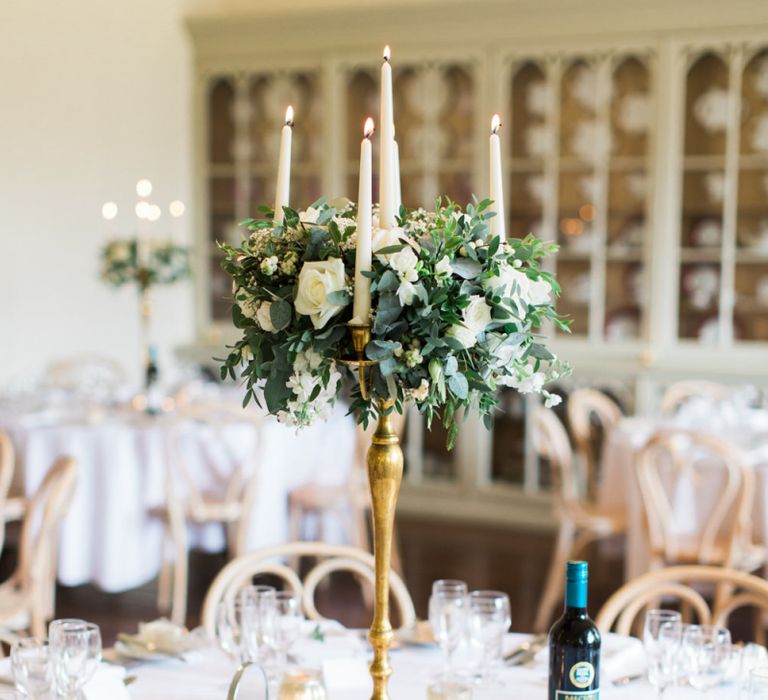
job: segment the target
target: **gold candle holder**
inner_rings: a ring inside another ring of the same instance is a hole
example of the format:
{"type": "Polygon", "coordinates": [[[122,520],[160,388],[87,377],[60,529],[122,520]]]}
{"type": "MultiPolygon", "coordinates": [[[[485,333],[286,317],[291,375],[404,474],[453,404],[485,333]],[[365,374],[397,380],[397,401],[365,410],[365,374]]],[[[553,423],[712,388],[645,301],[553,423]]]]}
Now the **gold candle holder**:
{"type": "MultiPolygon", "coordinates": [[[[391,554],[396,504],[403,473],[403,456],[398,437],[391,424],[392,400],[377,400],[378,423],[367,453],[367,470],[371,496],[375,569],[374,614],[369,636],[374,652],[374,658],[370,668],[373,684],[372,700],[388,700],[387,684],[392,671],[389,661],[388,654],[393,635],[389,614],[389,574],[391,567],[391,554]]],[[[365,358],[365,348],[370,340],[371,327],[350,324],[355,357],[340,360],[346,365],[357,366],[362,398],[368,400],[369,394],[367,370],[376,363],[365,358]]]]}

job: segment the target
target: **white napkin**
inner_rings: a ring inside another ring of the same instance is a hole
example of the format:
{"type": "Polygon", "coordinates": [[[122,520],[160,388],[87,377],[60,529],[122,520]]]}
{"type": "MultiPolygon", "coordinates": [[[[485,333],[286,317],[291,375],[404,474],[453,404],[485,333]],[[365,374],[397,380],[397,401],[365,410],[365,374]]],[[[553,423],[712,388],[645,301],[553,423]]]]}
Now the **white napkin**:
{"type": "Polygon", "coordinates": [[[370,694],[372,683],[367,663],[363,657],[340,658],[327,659],[321,664],[327,693],[332,697],[339,691],[360,691],[359,696],[363,697],[364,693],[370,694]]]}

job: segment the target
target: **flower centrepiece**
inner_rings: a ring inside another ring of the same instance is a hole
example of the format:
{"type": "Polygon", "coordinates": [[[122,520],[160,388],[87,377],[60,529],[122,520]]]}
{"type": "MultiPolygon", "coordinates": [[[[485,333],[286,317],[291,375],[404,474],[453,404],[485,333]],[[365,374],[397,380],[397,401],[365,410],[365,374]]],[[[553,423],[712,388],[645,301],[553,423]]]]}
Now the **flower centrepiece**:
{"type": "MultiPolygon", "coordinates": [[[[439,201],[435,211],[400,209],[396,228],[378,229],[378,212],[373,213],[373,263],[369,276],[373,295],[371,340],[366,349],[367,358],[375,361],[370,396],[364,400],[357,385],[353,385],[351,410],[360,424],[369,424],[379,400],[391,398],[398,413],[410,400],[430,423],[438,416],[448,431],[448,447],[453,447],[458,431],[457,416],[461,409],[476,409],[490,428],[499,387],[511,387],[522,393],[540,393],[549,406],[560,402],[543,387],[570,370],[544,346],[539,330],[548,322],[565,331],[569,323],[557,315],[552,299],[560,290],[553,277],[541,268],[541,261],[558,247],[532,237],[505,240],[489,233],[489,199],[461,208],[451,201],[439,201]]],[[[220,244],[226,256],[222,266],[233,277],[233,321],[242,334],[222,365],[222,377],[242,375],[246,385],[245,401],[264,399],[268,411],[287,424],[303,427],[328,414],[341,391],[343,367],[335,360],[353,354],[347,324],[352,318],[351,288],[355,267],[357,208],[347,200],[327,202],[323,198],[301,213],[285,206],[283,223],[275,223],[272,210],[262,208],[265,218],[243,221],[248,234],[240,247],[220,244]]]]}
{"type": "Polygon", "coordinates": [[[169,241],[152,241],[150,245],[145,241],[133,238],[111,240],[103,247],[101,255],[101,279],[116,288],[134,282],[142,291],[156,285],[168,285],[187,278],[191,276],[191,271],[188,248],[169,241]]]}

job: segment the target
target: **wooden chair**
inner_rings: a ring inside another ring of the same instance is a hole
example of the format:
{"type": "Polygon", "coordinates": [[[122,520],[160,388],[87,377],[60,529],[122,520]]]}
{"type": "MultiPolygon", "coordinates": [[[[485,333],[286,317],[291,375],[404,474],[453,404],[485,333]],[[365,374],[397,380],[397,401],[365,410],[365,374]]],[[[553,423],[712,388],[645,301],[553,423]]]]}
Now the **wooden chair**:
{"type": "Polygon", "coordinates": [[[552,474],[553,504],[554,514],[559,524],[558,534],[543,594],[540,601],[534,625],[535,632],[545,632],[553,611],[563,594],[563,581],[566,561],[575,557],[588,544],[594,540],[623,533],[627,525],[624,512],[602,508],[583,499],[580,495],[578,477],[574,468],[571,446],[565,429],[553,410],[537,405],[532,418],[532,435],[535,448],[539,457],[548,460],[552,474]]]}
{"type": "Polygon", "coordinates": [[[2,516],[0,520],[0,554],[3,549],[5,541],[5,523],[22,520],[26,507],[26,499],[20,496],[14,497],[9,496],[11,486],[15,469],[15,453],[12,442],[7,434],[0,430],[0,512],[2,516]]]}
{"type": "MultiPolygon", "coordinates": [[[[307,515],[314,514],[320,523],[319,540],[323,540],[322,522],[325,514],[332,513],[346,523],[349,540],[354,546],[372,552],[372,543],[369,537],[367,524],[370,518],[371,500],[367,475],[366,456],[371,439],[376,427],[374,422],[365,430],[358,424],[356,434],[354,467],[347,483],[340,485],[306,484],[292,490],[288,497],[290,539],[296,541],[302,540],[302,524],[307,515]]],[[[402,563],[396,529],[393,536],[392,557],[392,568],[402,575],[402,563]]],[[[403,434],[407,416],[395,412],[392,416],[393,427],[401,439],[403,434]]]]}
{"type": "Polygon", "coordinates": [[[0,585],[0,629],[15,631],[29,630],[33,635],[42,638],[46,633],[46,623],[53,617],[55,596],[55,569],[58,528],[68,509],[75,486],[77,473],[76,463],[72,458],[64,457],[56,461],[29,502],[24,517],[21,530],[17,567],[11,577],[0,585]]]}
{"type": "Polygon", "coordinates": [[[572,436],[575,443],[576,451],[586,468],[586,476],[587,496],[594,501],[597,494],[597,487],[601,474],[600,454],[595,448],[596,439],[593,420],[597,420],[603,440],[623,416],[621,409],[614,401],[602,392],[592,389],[577,389],[570,395],[567,405],[567,413],[572,436]]]}
{"type": "Polygon", "coordinates": [[[188,524],[199,525],[218,523],[226,526],[229,556],[237,556],[246,550],[251,508],[256,497],[257,477],[255,473],[247,473],[246,466],[229,453],[223,431],[227,425],[249,423],[256,431],[261,421],[259,414],[225,402],[206,402],[187,407],[179,415],[175,426],[169,431],[166,488],[166,507],[155,512],[166,520],[167,530],[166,548],[169,544],[171,557],[164,556],[158,586],[158,606],[160,610],[171,609],[171,620],[180,626],[185,623],[187,602],[189,541],[187,529],[188,524]],[[218,474],[226,483],[223,493],[204,493],[188,467],[181,444],[185,431],[193,423],[199,424],[203,430],[214,436],[216,449],[229,456],[230,468],[226,474],[218,474]]]}
{"type": "MultiPolygon", "coordinates": [[[[312,620],[321,621],[325,619],[317,610],[314,599],[318,584],[328,575],[337,571],[351,571],[358,578],[374,584],[374,559],[371,554],[359,548],[315,542],[294,542],[284,545],[267,548],[244,555],[233,560],[221,570],[210,586],[203,605],[201,624],[211,638],[215,638],[216,609],[220,601],[233,599],[240,589],[250,583],[254,576],[265,574],[276,576],[283,580],[288,588],[300,595],[305,615],[312,620]],[[302,581],[294,570],[283,562],[300,557],[315,557],[321,559],[309,572],[302,581]]],[[[416,621],[415,609],[410,595],[403,581],[396,572],[390,571],[391,593],[399,611],[401,629],[413,628],[416,621]]]]}
{"type": "Polygon", "coordinates": [[[734,445],[708,434],[681,430],[666,430],[654,434],[638,454],[636,470],[645,515],[644,519],[650,551],[651,567],[655,569],[674,564],[709,564],[751,571],[765,562],[765,550],[750,543],[751,515],[754,496],[754,473],[741,451],[734,445]],[[673,496],[675,488],[683,477],[688,480],[698,508],[704,509],[698,515],[700,526],[682,536],[675,527],[673,496]]]}
{"type": "Polygon", "coordinates": [[[714,401],[722,401],[728,398],[730,391],[729,387],[722,384],[706,380],[676,381],[666,389],[661,402],[661,412],[665,415],[672,415],[685,403],[689,400],[697,397],[708,398],[714,401]]]}
{"type": "Polygon", "coordinates": [[[674,598],[695,611],[699,623],[727,626],[729,617],[736,609],[746,606],[753,606],[763,611],[768,611],[768,582],[756,576],[727,568],[697,565],[671,567],[647,573],[624,585],[607,600],[596,617],[596,624],[603,633],[613,631],[625,635],[630,634],[638,617],[647,606],[657,606],[657,600],[674,598]],[[699,592],[692,587],[702,584],[728,590],[728,594],[716,600],[711,609],[699,592]]]}

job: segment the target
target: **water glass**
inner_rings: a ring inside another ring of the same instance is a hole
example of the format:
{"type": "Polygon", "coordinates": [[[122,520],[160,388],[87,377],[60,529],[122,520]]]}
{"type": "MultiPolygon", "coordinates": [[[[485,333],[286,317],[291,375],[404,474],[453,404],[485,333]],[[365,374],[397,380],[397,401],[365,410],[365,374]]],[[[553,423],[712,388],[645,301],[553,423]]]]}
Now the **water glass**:
{"type": "Polygon", "coordinates": [[[761,668],[768,668],[768,650],[759,644],[749,643],[742,648],[740,656],[739,673],[739,697],[745,697],[748,691],[752,671],[761,668]]]}
{"type": "Polygon", "coordinates": [[[428,686],[427,691],[427,700],[472,700],[472,687],[458,681],[439,681],[428,686]]]}
{"type": "Polygon", "coordinates": [[[682,618],[680,612],[660,609],[654,609],[647,612],[644,620],[643,637],[643,642],[648,664],[648,679],[650,684],[656,688],[658,696],[662,697],[665,689],[676,682],[680,675],[680,666],[679,662],[682,637],[682,618]]]}
{"type": "Polygon", "coordinates": [[[440,580],[433,583],[433,591],[429,601],[429,621],[432,628],[434,637],[438,643],[444,655],[445,674],[450,675],[452,671],[452,663],[454,654],[465,635],[466,623],[467,586],[464,582],[451,580],[440,580]]]}
{"type": "Polygon", "coordinates": [[[244,660],[245,654],[242,629],[243,623],[243,605],[240,600],[233,599],[229,601],[221,600],[218,604],[216,610],[216,641],[221,649],[237,664],[244,660]]]}
{"type": "Polygon", "coordinates": [[[709,625],[692,625],[686,630],[684,642],[687,649],[687,658],[690,665],[688,671],[690,685],[700,691],[706,692],[722,683],[725,679],[732,660],[732,649],[730,632],[726,628],[709,625]]]}
{"type": "Polygon", "coordinates": [[[271,623],[264,627],[264,637],[267,644],[276,654],[276,661],[278,669],[283,669],[287,664],[288,653],[293,644],[297,641],[301,633],[301,628],[304,619],[299,598],[293,591],[278,591],[274,597],[275,608],[271,623]]]}
{"type": "Polygon", "coordinates": [[[768,700],[768,666],[751,669],[748,684],[748,692],[747,696],[748,700],[768,700]]]}
{"type": "Polygon", "coordinates": [[[240,590],[239,601],[242,611],[243,659],[264,662],[269,646],[266,638],[269,634],[277,613],[277,592],[274,587],[265,585],[251,585],[240,590]]]}
{"type": "Polygon", "coordinates": [[[16,641],[11,650],[11,666],[16,687],[24,696],[33,700],[46,697],[52,686],[52,670],[48,642],[32,638],[26,638],[16,641]]]}
{"type": "Polygon", "coordinates": [[[94,675],[101,659],[102,645],[99,627],[95,624],[75,619],[65,619],[52,621],[49,626],[49,643],[53,672],[54,684],[58,693],[69,700],[76,698],[84,686],[94,675]]]}
{"type": "Polygon", "coordinates": [[[482,682],[493,681],[496,669],[501,665],[504,636],[508,630],[511,622],[510,603],[508,596],[504,593],[497,591],[481,591],[471,592],[468,597],[468,629],[470,642],[482,653],[478,679],[482,682]]]}

